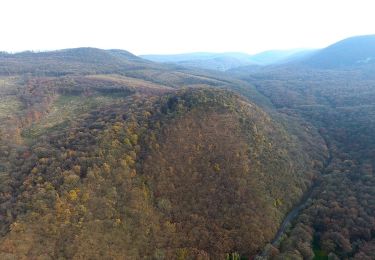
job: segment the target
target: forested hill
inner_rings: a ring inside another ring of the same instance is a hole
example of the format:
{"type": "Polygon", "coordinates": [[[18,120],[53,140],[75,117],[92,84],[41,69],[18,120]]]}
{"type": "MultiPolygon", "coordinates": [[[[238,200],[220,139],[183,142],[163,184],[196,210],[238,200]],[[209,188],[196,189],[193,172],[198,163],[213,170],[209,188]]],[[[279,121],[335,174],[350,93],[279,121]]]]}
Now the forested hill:
{"type": "Polygon", "coordinates": [[[300,199],[322,169],[327,156],[327,149],[324,141],[313,126],[299,118],[272,110],[269,100],[244,81],[228,76],[158,64],[143,60],[124,51],[83,48],[41,53],[1,54],[0,59],[0,181],[0,259],[70,259],[74,258],[155,259],[222,259],[229,255],[254,256],[272,239],[284,217],[300,199]]]}

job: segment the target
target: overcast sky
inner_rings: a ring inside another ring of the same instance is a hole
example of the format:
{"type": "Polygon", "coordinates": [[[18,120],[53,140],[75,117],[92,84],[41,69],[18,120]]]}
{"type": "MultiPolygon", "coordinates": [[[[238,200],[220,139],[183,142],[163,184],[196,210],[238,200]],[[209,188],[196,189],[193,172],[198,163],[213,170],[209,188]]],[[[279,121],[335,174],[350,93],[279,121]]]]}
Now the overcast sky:
{"type": "Polygon", "coordinates": [[[310,48],[323,47],[337,41],[350,36],[375,33],[374,1],[368,0],[230,0],[109,0],[0,0],[0,50],[13,52],[25,50],[48,50],[77,47],[119,48],[138,54],[158,53],[163,54],[203,51],[216,52],[235,51],[253,53],[271,49],[310,48]]]}

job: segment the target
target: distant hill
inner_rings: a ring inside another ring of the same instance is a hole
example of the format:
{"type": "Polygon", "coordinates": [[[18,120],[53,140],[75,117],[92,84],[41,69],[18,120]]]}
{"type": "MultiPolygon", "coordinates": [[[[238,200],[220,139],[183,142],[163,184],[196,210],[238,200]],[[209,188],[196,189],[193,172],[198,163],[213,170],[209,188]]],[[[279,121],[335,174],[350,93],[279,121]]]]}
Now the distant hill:
{"type": "Polygon", "coordinates": [[[326,69],[344,68],[364,66],[370,64],[375,64],[375,35],[367,35],[365,36],[358,36],[345,39],[329,46],[317,52],[313,55],[307,59],[303,60],[303,64],[305,64],[311,67],[326,69]]]}
{"type": "Polygon", "coordinates": [[[225,71],[241,67],[246,67],[263,66],[295,60],[305,56],[313,52],[313,50],[301,49],[293,49],[289,50],[272,50],[263,52],[253,55],[235,52],[221,53],[208,53],[204,52],[180,54],[168,55],[141,55],[142,58],[161,63],[171,63],[187,67],[206,69],[212,70],[225,71]]]}
{"type": "Polygon", "coordinates": [[[292,49],[288,50],[272,50],[266,51],[253,55],[251,58],[252,61],[260,65],[269,65],[279,63],[283,63],[296,60],[311,54],[312,53],[316,51],[317,50],[311,49],[292,49]]]}
{"type": "Polygon", "coordinates": [[[252,63],[247,60],[242,60],[237,58],[231,57],[214,57],[216,58],[197,60],[189,60],[178,62],[178,65],[189,67],[205,69],[223,71],[225,71],[229,69],[247,65],[252,64],[252,63]]]}
{"type": "Polygon", "coordinates": [[[175,63],[187,61],[198,60],[205,60],[224,57],[228,57],[235,58],[241,60],[249,60],[251,57],[251,55],[245,53],[237,52],[216,53],[206,52],[195,52],[193,53],[170,54],[162,55],[164,54],[156,55],[151,54],[149,55],[140,55],[139,57],[153,61],[158,62],[162,62],[175,63]]]}
{"type": "MultiPolygon", "coordinates": [[[[126,51],[120,50],[105,50],[94,48],[74,48],[54,51],[40,52],[30,52],[30,51],[12,54],[4,53],[0,53],[0,75],[13,75],[21,73],[28,73],[40,75],[51,75],[49,76],[72,74],[82,74],[115,72],[119,73],[126,70],[137,67],[152,67],[152,62],[140,58],[126,51]]],[[[157,67],[160,67],[160,65],[153,64],[157,67]]]]}
{"type": "Polygon", "coordinates": [[[28,51],[12,54],[3,53],[0,57],[9,58],[15,58],[19,60],[25,60],[31,58],[38,60],[42,60],[46,61],[45,59],[53,60],[57,60],[67,62],[78,62],[76,61],[87,63],[116,63],[120,62],[120,59],[130,59],[140,61],[142,59],[134,55],[129,52],[122,50],[104,50],[95,48],[87,47],[83,47],[81,48],[65,49],[61,50],[40,52],[36,52],[28,51]]]}
{"type": "Polygon", "coordinates": [[[224,71],[232,68],[254,64],[251,60],[251,55],[243,53],[214,53],[199,52],[195,53],[178,54],[168,55],[141,55],[140,57],[156,62],[167,63],[172,63],[188,67],[207,69],[214,70],[224,71]]]}

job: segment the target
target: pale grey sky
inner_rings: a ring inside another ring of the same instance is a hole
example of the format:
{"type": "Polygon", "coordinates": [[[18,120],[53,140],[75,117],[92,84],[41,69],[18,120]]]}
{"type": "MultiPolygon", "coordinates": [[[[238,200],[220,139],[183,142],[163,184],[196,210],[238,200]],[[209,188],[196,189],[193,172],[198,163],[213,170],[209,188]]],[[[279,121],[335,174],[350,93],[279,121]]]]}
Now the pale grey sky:
{"type": "Polygon", "coordinates": [[[375,2],[370,0],[169,0],[60,0],[0,0],[0,50],[13,52],[27,50],[48,50],[77,47],[119,48],[138,54],[146,54],[157,53],[164,54],[203,51],[216,52],[235,51],[253,53],[271,49],[310,48],[323,47],[346,37],[365,34],[375,34],[375,2]]]}

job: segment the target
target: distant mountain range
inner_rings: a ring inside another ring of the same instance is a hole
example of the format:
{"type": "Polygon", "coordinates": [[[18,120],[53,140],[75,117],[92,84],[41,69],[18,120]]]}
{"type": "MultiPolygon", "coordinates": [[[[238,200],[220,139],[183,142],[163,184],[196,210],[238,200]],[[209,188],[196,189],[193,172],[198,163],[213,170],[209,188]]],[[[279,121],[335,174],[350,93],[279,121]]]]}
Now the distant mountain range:
{"type": "Polygon", "coordinates": [[[305,66],[317,69],[334,69],[351,68],[360,66],[362,67],[375,62],[375,35],[368,35],[364,36],[358,36],[345,39],[322,49],[302,49],[280,50],[272,50],[266,51],[253,55],[235,52],[221,53],[211,53],[203,52],[168,55],[141,55],[140,57],[151,61],[163,63],[171,63],[187,67],[222,71],[235,70],[248,70],[252,71],[259,67],[279,65],[292,65],[305,66]]]}
{"type": "Polygon", "coordinates": [[[165,63],[172,63],[183,66],[205,69],[224,71],[238,67],[249,66],[262,66],[286,62],[304,57],[316,50],[300,49],[293,49],[291,50],[272,50],[263,52],[253,55],[238,52],[216,53],[210,53],[204,52],[180,54],[168,55],[141,55],[140,57],[151,61],[165,63]]]}
{"type": "Polygon", "coordinates": [[[32,67],[34,71],[45,70],[46,64],[50,63],[49,68],[54,67],[58,68],[60,73],[66,72],[69,73],[73,71],[79,67],[82,73],[82,66],[87,68],[90,72],[95,66],[94,70],[108,70],[108,68],[122,70],[126,67],[132,66],[136,63],[139,67],[148,66],[161,66],[156,63],[163,63],[164,65],[180,66],[188,68],[202,69],[216,71],[239,71],[243,72],[256,70],[271,66],[281,67],[290,66],[307,67],[317,69],[347,69],[367,66],[375,63],[375,35],[366,35],[347,38],[322,49],[306,49],[272,50],[265,51],[254,55],[238,52],[215,53],[205,52],[164,55],[144,55],[136,56],[124,50],[104,50],[93,48],[85,48],[67,49],[49,52],[24,52],[12,54],[0,52],[0,70],[5,69],[11,74],[15,71],[28,71],[28,67],[32,67]],[[35,69],[37,63],[41,63],[43,68],[35,69]],[[62,70],[66,61],[71,63],[62,70]],[[76,68],[72,67],[72,61],[76,66],[76,68]],[[102,69],[95,67],[99,65],[102,69]]]}

